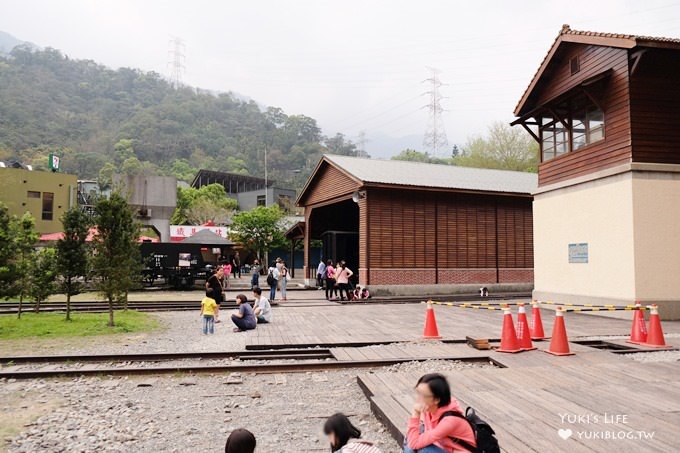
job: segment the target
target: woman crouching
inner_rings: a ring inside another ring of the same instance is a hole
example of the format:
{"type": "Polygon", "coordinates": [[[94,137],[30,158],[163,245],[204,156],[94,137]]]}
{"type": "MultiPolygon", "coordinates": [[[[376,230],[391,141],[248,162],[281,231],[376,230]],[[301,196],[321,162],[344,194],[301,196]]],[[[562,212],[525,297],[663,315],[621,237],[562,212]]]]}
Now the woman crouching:
{"type": "Polygon", "coordinates": [[[449,413],[454,412],[462,415],[462,411],[457,401],[451,395],[449,383],[443,375],[436,373],[423,375],[418,381],[416,387],[416,398],[411,415],[408,421],[407,435],[404,442],[404,453],[445,453],[474,451],[476,447],[474,432],[468,421],[464,418],[449,413]]]}

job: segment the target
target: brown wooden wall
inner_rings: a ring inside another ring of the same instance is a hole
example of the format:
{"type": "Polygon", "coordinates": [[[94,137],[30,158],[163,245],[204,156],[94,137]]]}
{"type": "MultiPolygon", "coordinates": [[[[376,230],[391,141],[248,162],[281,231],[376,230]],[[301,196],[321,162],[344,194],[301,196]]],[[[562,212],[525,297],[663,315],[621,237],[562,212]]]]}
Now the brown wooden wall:
{"type": "Polygon", "coordinates": [[[369,189],[367,206],[369,211],[368,258],[371,268],[437,268],[441,269],[488,268],[533,268],[532,202],[530,198],[484,195],[380,189],[369,189]]]}
{"type": "Polygon", "coordinates": [[[631,78],[631,117],[633,148],[633,161],[640,162],[667,163],[680,164],[680,51],[649,49],[642,57],[631,78]]]}
{"type": "Polygon", "coordinates": [[[333,199],[353,192],[358,188],[358,184],[351,178],[346,175],[341,171],[325,162],[324,161],[315,178],[315,180],[310,182],[310,188],[312,188],[304,198],[300,200],[300,206],[307,206],[333,199]]]}
{"type": "Polygon", "coordinates": [[[628,69],[628,50],[607,47],[577,44],[570,44],[560,57],[554,60],[551,71],[544,73],[545,81],[539,88],[540,92],[537,96],[537,105],[562,94],[578,85],[586,79],[611,68],[613,72],[599,93],[594,93],[604,110],[605,120],[605,139],[582,148],[577,151],[557,157],[539,165],[539,187],[594,172],[631,161],[631,147],[628,69]],[[580,60],[580,72],[571,77],[569,60],[577,55],[580,60]]]}

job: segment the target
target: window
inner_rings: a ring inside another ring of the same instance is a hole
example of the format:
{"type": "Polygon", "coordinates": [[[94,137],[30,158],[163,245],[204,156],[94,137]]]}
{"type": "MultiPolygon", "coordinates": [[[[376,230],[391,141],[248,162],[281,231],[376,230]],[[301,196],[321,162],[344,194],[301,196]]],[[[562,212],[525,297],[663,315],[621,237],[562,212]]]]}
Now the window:
{"type": "Polygon", "coordinates": [[[47,192],[43,192],[42,203],[42,220],[53,220],[53,214],[54,194],[47,192]]]}
{"type": "Polygon", "coordinates": [[[603,112],[597,107],[592,106],[578,111],[573,114],[572,122],[573,144],[572,150],[576,150],[588,144],[596,142],[604,138],[604,119],[603,112]]]}
{"type": "Polygon", "coordinates": [[[543,160],[549,160],[568,152],[568,139],[569,135],[568,130],[561,121],[550,116],[544,116],[542,119],[541,136],[543,156],[543,160]]]}
{"type": "Polygon", "coordinates": [[[544,114],[538,118],[540,135],[540,141],[542,156],[542,161],[546,161],[604,139],[604,112],[585,96],[582,96],[551,108],[550,113],[544,114]]]}
{"type": "Polygon", "coordinates": [[[265,206],[266,208],[266,195],[259,195],[257,196],[256,205],[259,206],[265,206]]]}
{"type": "Polygon", "coordinates": [[[27,197],[30,198],[35,198],[40,199],[41,195],[41,193],[37,191],[27,191],[27,197]]]}

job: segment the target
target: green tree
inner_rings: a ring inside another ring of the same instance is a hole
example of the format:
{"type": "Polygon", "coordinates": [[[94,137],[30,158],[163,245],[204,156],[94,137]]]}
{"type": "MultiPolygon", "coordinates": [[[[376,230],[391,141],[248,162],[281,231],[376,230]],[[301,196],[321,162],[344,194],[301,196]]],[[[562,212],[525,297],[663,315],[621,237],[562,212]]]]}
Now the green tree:
{"type": "Polygon", "coordinates": [[[103,165],[98,174],[98,179],[99,185],[101,189],[107,189],[111,187],[112,183],[113,174],[116,170],[115,165],[110,162],[108,162],[103,165]]]}
{"type": "Polygon", "coordinates": [[[479,136],[471,137],[463,148],[462,153],[454,159],[453,164],[462,166],[531,172],[536,172],[538,164],[538,144],[520,128],[513,128],[504,123],[496,122],[491,125],[486,137],[479,136]]]}
{"type": "Polygon", "coordinates": [[[7,206],[0,201],[0,298],[6,299],[15,295],[16,286],[14,284],[14,266],[13,260],[15,256],[16,246],[13,236],[14,231],[13,227],[14,219],[9,213],[7,206]]]}
{"type": "Polygon", "coordinates": [[[98,231],[94,238],[94,246],[93,271],[95,278],[95,286],[108,302],[109,316],[108,326],[114,326],[114,305],[122,303],[127,307],[127,294],[138,282],[141,269],[141,259],[138,241],[140,228],[134,217],[133,211],[123,196],[119,192],[114,192],[109,199],[102,199],[97,202],[95,221],[98,231]]]}
{"type": "Polygon", "coordinates": [[[61,277],[61,288],[66,297],[66,321],[70,320],[71,308],[71,296],[79,293],[82,286],[78,279],[86,276],[88,265],[88,249],[86,241],[89,231],[89,218],[80,208],[74,207],[63,213],[61,220],[64,230],[64,237],[57,242],[57,270],[61,277]]]}
{"type": "Polygon", "coordinates": [[[285,242],[285,240],[280,222],[284,214],[276,204],[269,207],[259,206],[249,211],[244,211],[236,213],[232,219],[230,236],[232,240],[244,246],[253,252],[259,257],[261,257],[272,248],[285,242]]]}
{"type": "Polygon", "coordinates": [[[12,265],[13,269],[11,273],[14,280],[15,292],[19,297],[18,318],[21,318],[24,296],[28,294],[35,253],[34,247],[39,237],[35,229],[35,222],[30,213],[26,212],[21,218],[14,218],[11,224],[10,233],[13,237],[15,254],[12,265]]]}
{"type": "Polygon", "coordinates": [[[177,193],[177,206],[170,221],[174,224],[182,224],[199,225],[206,222],[207,220],[211,220],[217,224],[226,224],[233,214],[237,206],[237,201],[227,196],[224,187],[220,184],[209,184],[198,189],[192,188],[183,188],[179,187],[177,193]]]}
{"type": "Polygon", "coordinates": [[[398,154],[392,157],[391,159],[394,160],[408,161],[417,162],[431,163],[432,160],[428,153],[424,152],[420,152],[416,150],[408,148],[402,151],[398,154]]]}
{"type": "Polygon", "coordinates": [[[57,291],[58,287],[56,280],[58,275],[57,266],[57,254],[55,248],[46,248],[41,251],[37,251],[31,264],[30,273],[28,280],[29,285],[27,293],[34,301],[34,309],[36,313],[40,313],[40,304],[57,291]]]}

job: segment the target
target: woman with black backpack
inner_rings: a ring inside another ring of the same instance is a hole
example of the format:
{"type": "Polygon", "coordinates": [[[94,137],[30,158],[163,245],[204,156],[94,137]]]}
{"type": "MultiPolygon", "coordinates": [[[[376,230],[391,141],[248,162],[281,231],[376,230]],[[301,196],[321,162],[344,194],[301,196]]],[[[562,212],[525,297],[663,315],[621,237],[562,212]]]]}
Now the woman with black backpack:
{"type": "Polygon", "coordinates": [[[416,387],[416,397],[411,416],[408,421],[408,428],[406,437],[404,441],[404,453],[440,453],[463,452],[477,452],[475,434],[470,424],[462,414],[462,410],[455,398],[451,397],[450,387],[445,377],[437,373],[423,375],[418,381],[416,387]],[[454,417],[453,412],[461,415],[454,417]]]}

